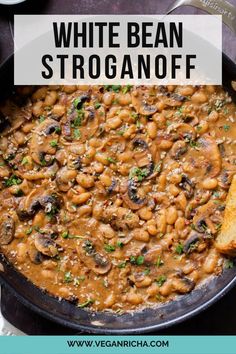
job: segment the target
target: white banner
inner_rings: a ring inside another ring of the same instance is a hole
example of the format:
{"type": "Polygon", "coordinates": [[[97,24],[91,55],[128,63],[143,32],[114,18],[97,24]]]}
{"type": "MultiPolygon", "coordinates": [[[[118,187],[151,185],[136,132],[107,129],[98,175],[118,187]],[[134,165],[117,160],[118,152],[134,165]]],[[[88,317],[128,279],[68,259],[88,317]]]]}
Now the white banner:
{"type": "Polygon", "coordinates": [[[199,15],[144,15],[30,15],[15,15],[15,85],[75,84],[140,84],[144,85],[189,84],[193,85],[206,84],[222,84],[222,29],[221,16],[199,15]]]}

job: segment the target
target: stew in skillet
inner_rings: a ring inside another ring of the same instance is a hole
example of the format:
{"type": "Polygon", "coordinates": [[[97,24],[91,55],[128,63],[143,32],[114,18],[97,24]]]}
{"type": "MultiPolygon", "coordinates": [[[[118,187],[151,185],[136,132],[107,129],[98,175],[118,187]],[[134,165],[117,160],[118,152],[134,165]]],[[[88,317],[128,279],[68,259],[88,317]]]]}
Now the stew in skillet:
{"type": "Polygon", "coordinates": [[[221,256],[214,247],[214,240],[222,224],[227,193],[233,176],[236,172],[236,109],[229,96],[221,87],[205,86],[114,86],[53,86],[36,88],[24,87],[18,88],[17,93],[1,107],[0,120],[1,130],[0,151],[0,242],[2,251],[13,265],[32,282],[53,295],[73,301],[79,307],[120,312],[154,305],[173,299],[176,295],[188,293],[212,275],[219,275],[224,267],[232,267],[232,261],[221,256]]]}

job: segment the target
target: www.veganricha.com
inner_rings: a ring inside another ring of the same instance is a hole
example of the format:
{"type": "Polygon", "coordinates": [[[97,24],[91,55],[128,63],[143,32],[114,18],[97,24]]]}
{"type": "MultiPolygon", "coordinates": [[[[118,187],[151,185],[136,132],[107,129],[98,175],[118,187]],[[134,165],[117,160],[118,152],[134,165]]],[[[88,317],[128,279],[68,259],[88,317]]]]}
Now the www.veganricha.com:
{"type": "Polygon", "coordinates": [[[169,341],[167,340],[153,340],[149,341],[145,340],[68,340],[67,343],[68,347],[96,347],[96,348],[100,347],[104,348],[107,347],[169,347],[169,341]]]}

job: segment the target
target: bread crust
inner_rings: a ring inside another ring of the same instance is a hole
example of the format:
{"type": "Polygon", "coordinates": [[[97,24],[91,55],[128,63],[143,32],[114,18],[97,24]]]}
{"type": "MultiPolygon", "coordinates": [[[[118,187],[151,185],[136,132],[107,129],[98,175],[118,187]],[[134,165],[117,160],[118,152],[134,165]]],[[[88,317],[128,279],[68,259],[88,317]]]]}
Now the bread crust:
{"type": "Polygon", "coordinates": [[[215,244],[216,249],[220,252],[232,256],[236,256],[236,175],[234,175],[232,181],[226,201],[226,205],[225,210],[223,223],[219,234],[216,239],[215,244]]]}

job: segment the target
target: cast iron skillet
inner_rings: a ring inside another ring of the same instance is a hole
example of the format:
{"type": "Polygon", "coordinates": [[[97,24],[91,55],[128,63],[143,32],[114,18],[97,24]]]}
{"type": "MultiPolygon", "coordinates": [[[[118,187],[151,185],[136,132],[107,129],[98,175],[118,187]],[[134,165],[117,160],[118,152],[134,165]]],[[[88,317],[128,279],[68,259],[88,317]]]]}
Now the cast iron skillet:
{"type": "MultiPolygon", "coordinates": [[[[0,280],[1,284],[7,287],[21,302],[32,310],[45,317],[60,324],[79,331],[85,331],[90,333],[109,334],[134,334],[143,333],[165,328],[189,318],[205,309],[219,299],[231,289],[236,283],[236,268],[224,270],[222,274],[207,281],[207,283],[196,289],[189,294],[181,296],[172,302],[164,304],[156,308],[149,308],[132,313],[126,313],[121,315],[107,312],[94,312],[78,308],[73,304],[64,300],[60,301],[56,298],[48,294],[35,286],[30,282],[9,263],[1,253],[0,256],[0,262],[2,263],[4,271],[0,273],[0,280]]],[[[7,97],[14,90],[13,81],[13,57],[10,57],[0,68],[0,94],[1,100],[7,97]]],[[[223,55],[223,84],[225,89],[228,90],[232,98],[236,103],[236,94],[231,87],[231,81],[236,79],[236,66],[227,56],[223,55]]]]}

